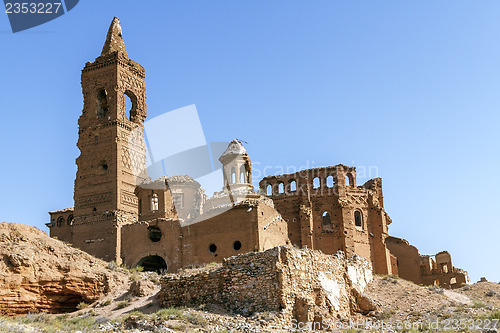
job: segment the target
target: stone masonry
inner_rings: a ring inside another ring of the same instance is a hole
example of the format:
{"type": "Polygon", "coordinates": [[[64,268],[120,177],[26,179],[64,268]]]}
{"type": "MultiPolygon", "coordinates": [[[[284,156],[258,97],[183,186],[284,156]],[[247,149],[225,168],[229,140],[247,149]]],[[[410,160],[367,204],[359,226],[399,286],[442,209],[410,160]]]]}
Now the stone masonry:
{"type": "Polygon", "coordinates": [[[78,147],[81,155],[76,159],[77,168],[74,193],[74,207],[50,212],[50,236],[58,238],[99,258],[130,266],[142,265],[146,270],[174,272],[182,268],[199,266],[248,252],[265,251],[277,246],[289,245],[321,251],[326,254],[334,254],[341,251],[349,257],[356,255],[367,258],[376,274],[398,274],[400,269],[404,276],[427,265],[428,272],[413,281],[437,282],[449,287],[455,287],[463,282],[461,276],[451,276],[458,272],[444,254],[437,255],[435,262],[422,263],[424,257],[410,257],[402,255],[398,246],[388,247],[388,228],[392,221],[384,208],[381,178],[372,179],[361,185],[357,184],[356,167],[340,165],[304,170],[291,174],[270,176],[260,180],[260,191],[254,191],[251,158],[240,140],[233,140],[219,159],[223,172],[223,184],[220,191],[209,198],[199,183],[188,175],[173,175],[152,179],[148,176],[146,166],[146,146],[143,124],[147,115],[145,77],[145,71],[142,66],[128,57],[119,19],[113,18],[101,54],[92,62],[87,62],[82,70],[81,81],[84,106],[78,122],[78,147]],[[434,278],[438,271],[444,277],[434,278]]]}
{"type": "Polygon", "coordinates": [[[208,268],[204,270],[177,274],[168,274],[160,280],[162,288],[159,296],[164,307],[209,304],[216,304],[231,312],[247,316],[257,312],[278,312],[278,322],[285,324],[294,319],[306,323],[350,317],[355,312],[365,313],[374,309],[373,303],[363,295],[364,286],[372,279],[371,264],[366,260],[357,256],[346,259],[341,251],[334,255],[326,255],[319,251],[302,250],[289,246],[279,246],[263,252],[248,253],[225,259],[220,267],[208,268]]]}

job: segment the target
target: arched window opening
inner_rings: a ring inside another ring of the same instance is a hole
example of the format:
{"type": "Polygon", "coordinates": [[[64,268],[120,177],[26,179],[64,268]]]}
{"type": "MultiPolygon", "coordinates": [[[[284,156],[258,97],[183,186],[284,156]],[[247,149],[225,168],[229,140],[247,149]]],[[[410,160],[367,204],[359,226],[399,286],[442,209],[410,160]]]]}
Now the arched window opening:
{"type": "Polygon", "coordinates": [[[233,166],[231,169],[231,184],[235,184],[236,182],[236,174],[235,169],[233,166]]]}
{"type": "Polygon", "coordinates": [[[330,212],[325,211],[322,215],[322,227],[323,231],[333,231],[332,223],[330,214],[328,213],[330,212]]]}
{"type": "Polygon", "coordinates": [[[352,173],[348,173],[346,176],[346,186],[352,186],[356,185],[354,183],[354,179],[352,173]]]}
{"type": "Polygon", "coordinates": [[[233,248],[235,251],[239,251],[241,249],[242,245],[240,241],[235,241],[233,244],[233,248]]]}
{"type": "Polygon", "coordinates": [[[291,180],[289,184],[290,190],[290,192],[295,192],[297,189],[297,182],[295,180],[291,180]]]}
{"type": "Polygon", "coordinates": [[[144,271],[153,271],[162,274],[168,271],[168,267],[167,264],[163,258],[157,255],[152,255],[143,258],[138,262],[137,266],[140,266],[144,268],[144,271]]]}
{"type": "Polygon", "coordinates": [[[362,214],[359,210],[355,210],[354,214],[355,224],[356,227],[363,227],[363,218],[362,214]]]}
{"type": "Polygon", "coordinates": [[[155,212],[159,210],[158,197],[158,196],[155,192],[151,197],[151,211],[155,212]]]}
{"type": "Polygon", "coordinates": [[[65,221],[64,216],[63,218],[62,216],[58,218],[56,223],[57,227],[59,227],[63,226],[65,221]]]}
{"type": "Polygon", "coordinates": [[[73,225],[74,221],[74,217],[73,215],[69,215],[67,221],[67,225],[73,225]]]}
{"type": "Polygon", "coordinates": [[[246,170],[245,165],[242,165],[240,168],[240,183],[242,183],[243,184],[248,182],[246,175],[246,170]]]}
{"type": "Polygon", "coordinates": [[[266,187],[266,194],[269,196],[271,196],[273,193],[272,185],[270,184],[269,183],[266,187]]]}
{"type": "Polygon", "coordinates": [[[284,193],[284,184],[285,183],[281,182],[279,183],[278,184],[278,191],[280,194],[284,193]]]}
{"type": "Polygon", "coordinates": [[[127,90],[124,95],[125,99],[125,107],[126,115],[129,120],[133,121],[136,119],[137,113],[137,98],[134,93],[129,90],[127,90]]]}
{"type": "Polygon", "coordinates": [[[333,175],[332,177],[331,175],[327,177],[326,182],[328,188],[333,188],[334,186],[334,180],[333,175]]]}
{"type": "Polygon", "coordinates": [[[173,201],[175,209],[180,209],[184,208],[184,193],[173,193],[172,196],[173,201]]]}
{"type": "Polygon", "coordinates": [[[98,106],[97,115],[99,118],[103,118],[107,116],[108,114],[109,109],[107,101],[107,93],[105,89],[100,89],[97,94],[98,106]]]}
{"type": "Polygon", "coordinates": [[[313,189],[317,189],[320,188],[320,179],[319,177],[315,177],[313,180],[313,189]]]}
{"type": "Polygon", "coordinates": [[[155,226],[152,226],[148,227],[148,235],[150,239],[152,242],[156,242],[160,241],[161,237],[162,237],[162,233],[159,227],[155,226]]]}

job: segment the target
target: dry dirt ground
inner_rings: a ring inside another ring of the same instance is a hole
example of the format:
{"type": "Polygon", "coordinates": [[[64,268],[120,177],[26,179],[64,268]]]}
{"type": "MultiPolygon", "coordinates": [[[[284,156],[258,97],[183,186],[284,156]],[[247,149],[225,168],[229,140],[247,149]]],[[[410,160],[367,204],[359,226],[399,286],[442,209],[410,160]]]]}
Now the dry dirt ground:
{"type": "MultiPolygon", "coordinates": [[[[35,314],[18,317],[0,317],[0,332],[292,332],[299,331],[297,325],[293,324],[289,328],[273,326],[274,313],[258,313],[249,318],[228,314],[222,309],[208,305],[196,309],[180,308],[160,309],[156,295],[159,290],[158,277],[156,273],[137,272],[131,271],[127,284],[89,305],[82,304],[81,309],[73,313],[61,315],[35,314]]],[[[350,322],[344,322],[344,329],[337,323],[324,323],[315,327],[305,326],[303,331],[310,331],[314,328],[332,332],[498,332],[492,328],[500,315],[500,283],[481,282],[452,291],[433,287],[420,286],[393,276],[375,276],[374,280],[367,286],[366,293],[377,305],[377,310],[364,317],[359,316],[350,322]]]]}
{"type": "MultiPolygon", "coordinates": [[[[69,301],[79,302],[78,311],[62,314],[33,313],[16,317],[4,315],[0,317],[0,332],[210,332],[298,332],[299,324],[293,323],[287,328],[275,324],[273,319],[278,314],[266,312],[253,314],[250,318],[227,313],[221,308],[208,304],[195,308],[176,308],[160,309],[158,297],[160,275],[150,272],[141,272],[136,269],[129,270],[95,258],[63,243],[32,227],[18,224],[0,223],[0,303],[3,314],[17,314],[20,310],[49,311],[55,307],[60,310],[65,309],[69,301]]],[[[500,283],[480,282],[452,291],[430,286],[419,286],[394,276],[376,276],[365,290],[365,294],[376,304],[376,310],[364,316],[359,315],[350,321],[340,317],[337,323],[315,323],[313,327],[303,325],[304,331],[323,328],[327,331],[370,332],[417,332],[421,331],[444,332],[500,332],[500,283]]],[[[208,267],[188,271],[193,273],[214,267],[208,267]]]]}
{"type": "MultiPolygon", "coordinates": [[[[420,286],[408,281],[392,276],[375,276],[374,280],[367,287],[365,294],[374,300],[377,305],[377,310],[370,314],[373,320],[390,324],[407,325],[412,327],[414,331],[428,330],[438,332],[446,331],[453,332],[493,332],[500,331],[500,284],[489,282],[480,282],[453,290],[446,290],[433,286],[420,286]]],[[[396,331],[405,331],[404,328],[396,331]]]]}

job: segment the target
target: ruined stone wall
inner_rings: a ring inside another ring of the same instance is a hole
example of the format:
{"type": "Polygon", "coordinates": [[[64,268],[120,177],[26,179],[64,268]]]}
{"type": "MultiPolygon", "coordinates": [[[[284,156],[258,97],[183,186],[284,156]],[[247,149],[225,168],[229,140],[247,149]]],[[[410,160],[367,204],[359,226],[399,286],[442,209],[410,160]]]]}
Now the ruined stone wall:
{"type": "Polygon", "coordinates": [[[256,207],[257,211],[257,222],[258,220],[257,228],[259,244],[258,247],[259,251],[264,251],[277,246],[290,244],[288,237],[288,224],[279,213],[273,207],[266,204],[260,204],[256,207]]]}
{"type": "Polygon", "coordinates": [[[149,221],[144,221],[123,226],[121,240],[121,256],[128,267],[134,267],[143,259],[150,256],[159,256],[166,262],[167,266],[168,272],[174,272],[183,266],[182,244],[183,240],[180,225],[178,221],[159,219],[149,221]],[[158,240],[158,229],[161,234],[158,240]]]}
{"type": "Polygon", "coordinates": [[[459,288],[464,284],[468,284],[469,280],[467,272],[453,266],[450,254],[446,250],[435,255],[436,260],[427,255],[420,255],[418,249],[411,245],[406,240],[394,237],[388,237],[386,240],[387,247],[393,255],[397,257],[398,274],[403,278],[418,284],[429,285],[439,285],[444,288],[448,288],[452,289],[459,288]]]}
{"type": "Polygon", "coordinates": [[[50,213],[50,221],[47,225],[51,230],[51,236],[58,239],[69,243],[73,243],[73,235],[74,211],[73,207],[67,209],[51,212],[50,213]]]}
{"type": "Polygon", "coordinates": [[[197,221],[182,228],[184,265],[195,267],[204,264],[214,262],[220,262],[225,258],[247,252],[258,251],[259,247],[258,222],[258,211],[254,205],[241,204],[229,210],[222,211],[210,218],[197,221]],[[240,246],[235,246],[237,241],[240,246]]]}
{"type": "Polygon", "coordinates": [[[311,198],[311,202],[310,204],[312,216],[312,228],[314,237],[313,244],[313,248],[322,250],[325,254],[333,254],[340,250],[345,250],[343,239],[343,233],[344,229],[343,224],[343,212],[341,207],[338,203],[338,199],[336,196],[327,194],[316,195],[311,198]],[[329,217],[329,221],[325,220],[324,215],[326,211],[329,217]]]}
{"type": "Polygon", "coordinates": [[[81,217],[80,223],[75,223],[73,226],[73,233],[72,242],[73,246],[89,253],[98,258],[108,261],[117,261],[116,254],[120,232],[117,223],[117,218],[110,213],[106,214],[98,214],[81,217]]]}
{"type": "Polygon", "coordinates": [[[135,194],[138,199],[138,216],[140,221],[149,221],[155,219],[171,219],[175,220],[179,218],[173,203],[172,194],[168,185],[165,177],[162,177],[154,181],[142,183],[136,187],[135,194]],[[152,204],[154,200],[156,204],[152,204]]]}
{"type": "Polygon", "coordinates": [[[199,216],[203,212],[202,208],[206,198],[204,191],[201,187],[201,185],[189,176],[183,175],[185,176],[173,176],[168,178],[168,185],[170,188],[174,202],[175,209],[180,219],[185,220],[193,219],[199,216]]]}
{"type": "Polygon", "coordinates": [[[418,284],[422,283],[421,278],[420,268],[418,264],[420,256],[419,252],[417,248],[409,244],[406,240],[390,236],[386,240],[387,248],[397,257],[397,261],[398,269],[399,276],[407,280],[412,281],[418,284]]]}
{"type": "Polygon", "coordinates": [[[348,256],[356,254],[366,258],[372,262],[375,272],[382,274],[392,274],[394,265],[390,262],[395,260],[385,246],[385,239],[388,235],[387,225],[391,222],[383,208],[383,200],[381,179],[372,179],[362,186],[356,186],[356,168],[340,165],[336,166],[304,170],[294,174],[266,177],[260,183],[261,192],[267,193],[272,199],[277,210],[288,223],[288,234],[292,244],[302,247],[306,247],[320,250],[330,255],[340,250],[345,251],[348,256]]]}
{"type": "Polygon", "coordinates": [[[443,288],[452,289],[461,288],[464,284],[468,284],[470,282],[468,276],[467,272],[460,269],[454,269],[447,273],[442,273],[436,272],[431,275],[421,276],[421,284],[426,285],[438,285],[443,288]]]}
{"type": "Polygon", "coordinates": [[[355,312],[364,312],[373,310],[373,305],[362,293],[365,286],[372,278],[371,266],[368,261],[359,257],[345,259],[342,251],[334,256],[326,255],[318,251],[297,249],[289,246],[279,246],[263,252],[248,253],[223,260],[222,267],[178,274],[167,275],[161,280],[162,287],[160,297],[163,306],[183,306],[205,304],[217,304],[233,312],[245,315],[250,315],[256,312],[270,311],[279,312],[279,322],[288,323],[294,318],[300,321],[309,322],[335,318],[339,315],[348,318],[355,312]]]}

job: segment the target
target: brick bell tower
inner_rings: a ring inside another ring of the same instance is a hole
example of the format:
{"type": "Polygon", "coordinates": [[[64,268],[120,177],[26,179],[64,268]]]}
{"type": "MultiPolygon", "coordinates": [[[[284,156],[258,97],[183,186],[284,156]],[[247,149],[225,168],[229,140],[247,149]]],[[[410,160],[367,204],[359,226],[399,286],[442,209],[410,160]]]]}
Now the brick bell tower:
{"type": "Polygon", "coordinates": [[[102,259],[121,263],[121,226],[136,222],[138,217],[138,199],[134,193],[136,186],[145,176],[146,164],[146,148],[143,131],[143,123],[146,117],[146,105],[145,72],[143,67],[129,58],[124,43],[119,19],[115,17],[111,23],[101,55],[92,62],[87,63],[82,71],[81,82],[84,99],[83,112],[79,119],[79,137],[77,145],[81,153],[76,162],[78,168],[76,176],[74,197],[75,205],[72,238],[73,245],[89,253],[102,259]]]}

